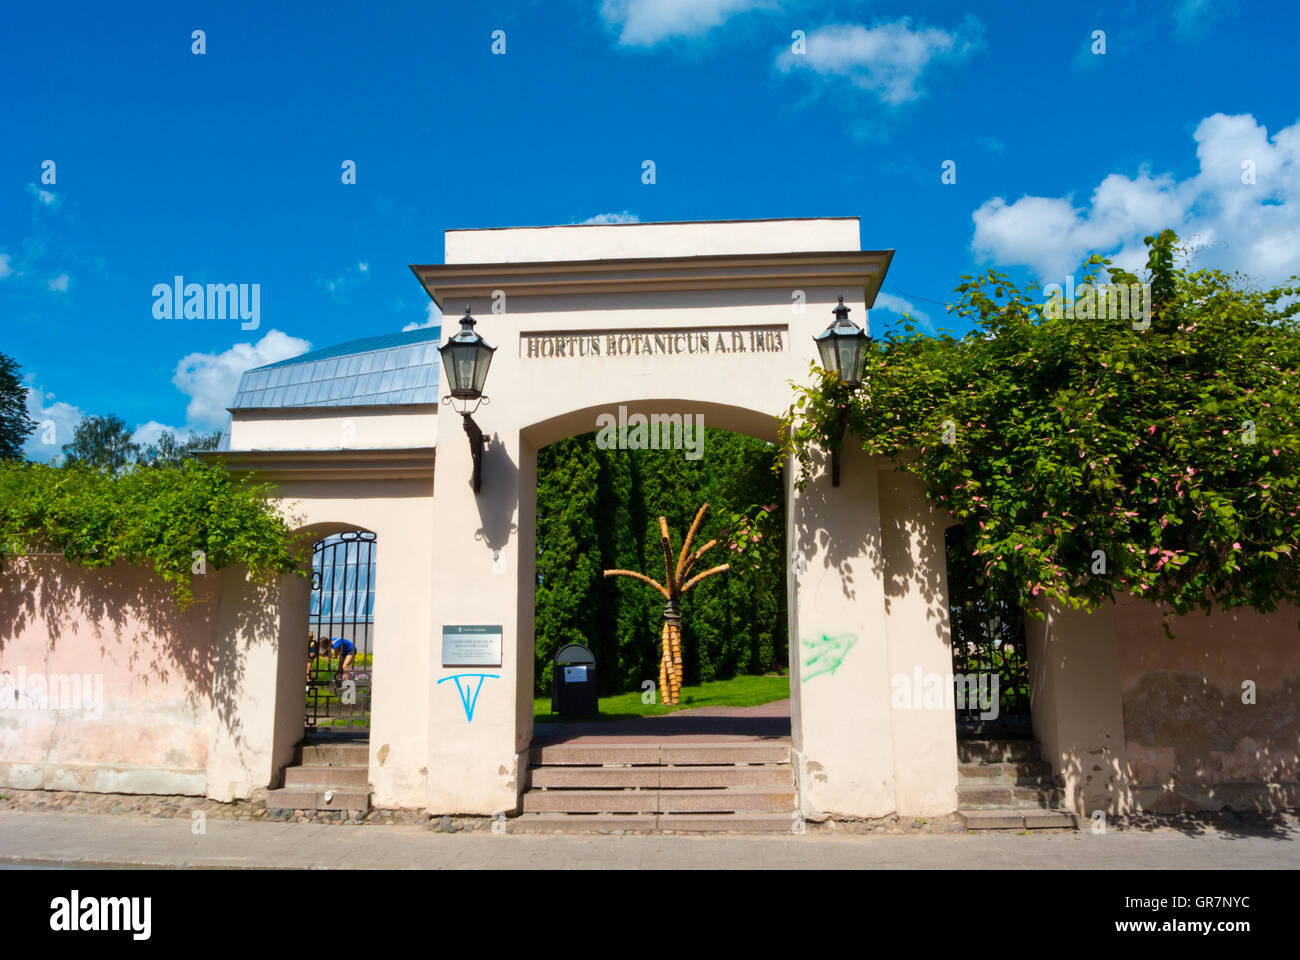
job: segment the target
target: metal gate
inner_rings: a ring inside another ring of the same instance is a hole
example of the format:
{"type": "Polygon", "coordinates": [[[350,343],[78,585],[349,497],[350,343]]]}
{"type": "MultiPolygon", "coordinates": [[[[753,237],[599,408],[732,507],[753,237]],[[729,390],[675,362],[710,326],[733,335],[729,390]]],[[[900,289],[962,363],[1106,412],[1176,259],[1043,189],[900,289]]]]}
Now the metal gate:
{"type": "Polygon", "coordinates": [[[957,700],[958,733],[982,736],[1030,736],[1030,680],[1024,629],[1024,614],[1019,596],[994,596],[975,584],[971,568],[960,547],[960,527],[949,527],[946,534],[953,669],[958,690],[965,694],[965,704],[957,700]],[[985,704],[996,709],[986,709],[972,693],[986,694],[985,704]],[[997,684],[997,696],[993,696],[994,677],[997,684]]]}
{"type": "Polygon", "coordinates": [[[370,724],[373,651],[376,534],[365,531],[350,531],[326,537],[313,545],[306,695],[306,727],[308,733],[323,730],[349,730],[367,733],[370,724]]]}

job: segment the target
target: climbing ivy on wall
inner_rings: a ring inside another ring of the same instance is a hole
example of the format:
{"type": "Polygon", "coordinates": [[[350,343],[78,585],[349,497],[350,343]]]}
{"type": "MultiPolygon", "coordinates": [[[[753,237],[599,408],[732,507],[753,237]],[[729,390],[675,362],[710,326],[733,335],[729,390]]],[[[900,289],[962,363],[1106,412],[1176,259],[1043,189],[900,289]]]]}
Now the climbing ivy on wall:
{"type": "MultiPolygon", "coordinates": [[[[1168,231],[1148,239],[1152,309],[1148,322],[1103,311],[1051,309],[1035,286],[1022,290],[1001,273],[963,278],[952,313],[977,328],[964,338],[920,336],[909,325],[874,343],[862,389],[851,394],[830,374],[799,390],[784,420],[802,481],[821,451],[838,442],[837,413],[846,410],[850,441],[925,481],[930,499],[963,525],[953,578],[960,577],[997,597],[1049,598],[1085,610],[1125,592],[1167,604],[1175,612],[1249,606],[1267,613],[1282,601],[1300,601],[1296,515],[1300,514],[1300,287],[1257,289],[1236,275],[1177,267],[1175,235],[1168,231]]],[[[1095,256],[1085,279],[1132,285],[1140,279],[1095,256]]]]}
{"type": "Polygon", "coordinates": [[[38,463],[0,462],[0,564],[11,556],[34,552],[57,552],[73,563],[86,568],[108,567],[118,560],[149,566],[170,585],[177,604],[184,608],[195,602],[194,585],[201,572],[244,563],[254,578],[264,582],[283,572],[303,572],[304,561],[287,519],[267,500],[271,485],[233,478],[224,468],[191,461],[176,465],[135,467],[120,475],[83,466],[55,467],[38,463]]]}
{"type": "Polygon", "coordinates": [[[683,655],[687,684],[783,669],[787,659],[782,480],[769,469],[773,446],[751,437],[708,428],[701,460],[687,460],[682,451],[599,449],[595,433],[567,439],[539,451],[537,500],[536,673],[538,692],[549,693],[554,652],[569,641],[590,646],[597,659],[602,694],[641,689],[642,682],[658,680],[663,604],[636,582],[602,578],[606,568],[645,569],[663,562],[657,517],[664,516],[679,543],[703,501],[712,505],[697,542],[723,537],[737,546],[743,528],[746,549],[715,548],[718,563],[732,561],[736,569],[705,581],[684,598],[683,655]]]}

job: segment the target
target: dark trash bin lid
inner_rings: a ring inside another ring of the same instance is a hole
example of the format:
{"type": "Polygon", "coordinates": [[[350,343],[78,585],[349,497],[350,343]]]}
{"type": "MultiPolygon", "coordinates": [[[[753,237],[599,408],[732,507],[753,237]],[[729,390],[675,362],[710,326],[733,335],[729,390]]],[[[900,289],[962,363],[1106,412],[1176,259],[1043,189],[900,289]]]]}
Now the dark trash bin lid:
{"type": "Polygon", "coordinates": [[[556,665],[568,664],[575,665],[580,664],[595,665],[595,657],[586,646],[576,643],[570,643],[561,648],[555,655],[555,661],[556,665]]]}

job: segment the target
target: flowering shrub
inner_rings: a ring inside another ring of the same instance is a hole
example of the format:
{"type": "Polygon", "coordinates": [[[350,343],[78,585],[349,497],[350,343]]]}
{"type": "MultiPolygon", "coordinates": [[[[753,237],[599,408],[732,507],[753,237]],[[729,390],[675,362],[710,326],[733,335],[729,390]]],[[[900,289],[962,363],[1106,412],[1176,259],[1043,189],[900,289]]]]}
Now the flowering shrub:
{"type": "MultiPolygon", "coordinates": [[[[838,443],[837,412],[846,408],[849,438],[926,482],[930,499],[962,525],[962,576],[995,595],[1049,598],[1085,610],[1124,591],[1168,604],[1175,613],[1247,606],[1267,612],[1283,601],[1300,601],[1296,521],[1300,506],[1300,340],[1295,287],[1252,290],[1236,275],[1174,267],[1172,231],[1147,239],[1155,309],[1146,329],[1125,319],[1048,316],[1036,287],[1020,290],[1001,273],[962,278],[953,312],[977,328],[964,338],[918,336],[911,325],[873,345],[863,386],[852,394],[831,374],[814,368],[815,383],[801,387],[785,416],[785,452],[793,454],[804,484],[817,449],[838,443]]],[[[1138,278],[1094,256],[1088,281],[1105,269],[1112,283],[1135,283],[1138,278]]]]}

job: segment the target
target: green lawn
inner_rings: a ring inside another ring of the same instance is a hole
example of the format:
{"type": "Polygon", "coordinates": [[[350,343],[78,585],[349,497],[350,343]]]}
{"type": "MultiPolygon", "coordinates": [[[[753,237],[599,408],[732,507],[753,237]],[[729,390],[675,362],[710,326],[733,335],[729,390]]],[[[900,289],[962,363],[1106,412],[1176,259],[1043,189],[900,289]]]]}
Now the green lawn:
{"type": "MultiPolygon", "coordinates": [[[[789,680],[787,676],[766,675],[762,676],[741,676],[728,680],[683,687],[681,691],[681,703],[677,706],[669,706],[658,703],[645,704],[639,691],[598,698],[599,715],[594,717],[559,717],[551,713],[551,698],[548,696],[534,699],[534,722],[562,722],[578,720],[611,719],[668,714],[683,709],[711,706],[752,706],[789,698],[789,680]]],[[[657,688],[654,699],[658,700],[657,688]]]]}

